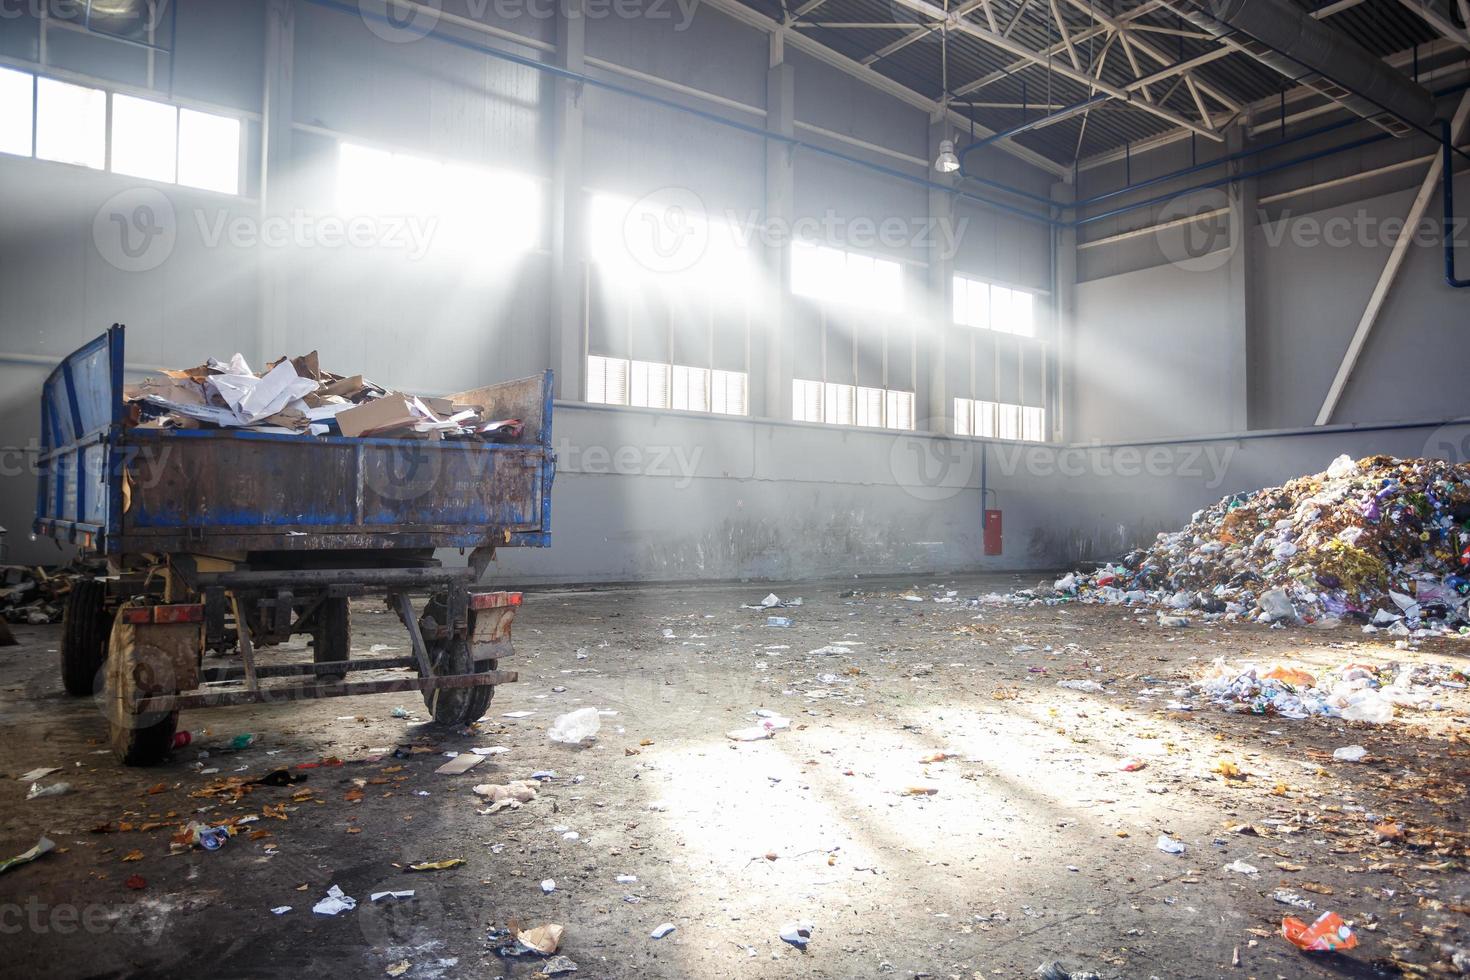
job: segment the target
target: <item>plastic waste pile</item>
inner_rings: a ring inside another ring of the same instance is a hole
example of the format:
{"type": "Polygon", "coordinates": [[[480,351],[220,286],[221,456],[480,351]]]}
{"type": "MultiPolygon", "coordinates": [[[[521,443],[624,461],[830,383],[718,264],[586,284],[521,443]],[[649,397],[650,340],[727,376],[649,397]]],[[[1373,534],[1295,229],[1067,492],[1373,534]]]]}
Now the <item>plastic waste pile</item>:
{"type": "Polygon", "coordinates": [[[1093,572],[1074,571],[1045,587],[1016,594],[1019,600],[1154,604],[1180,612],[1201,611],[1209,617],[1248,618],[1270,623],[1332,626],[1351,619],[1404,637],[1419,630],[1470,632],[1470,548],[1470,464],[1376,456],[1356,461],[1340,455],[1324,473],[1296,478],[1284,486],[1234,494],[1195,514],[1185,528],[1160,534],[1152,545],[1093,572]]]}
{"type": "Polygon", "coordinates": [[[1436,699],[1437,689],[1464,690],[1465,674],[1440,667],[1418,667],[1394,664],[1381,666],[1351,662],[1319,676],[1302,669],[1278,664],[1266,670],[1255,664],[1230,664],[1218,657],[1206,675],[1193,685],[1200,693],[1229,712],[1277,716],[1293,719],[1322,716],[1380,724],[1393,720],[1397,707],[1419,710],[1442,710],[1445,706],[1436,699]]]}

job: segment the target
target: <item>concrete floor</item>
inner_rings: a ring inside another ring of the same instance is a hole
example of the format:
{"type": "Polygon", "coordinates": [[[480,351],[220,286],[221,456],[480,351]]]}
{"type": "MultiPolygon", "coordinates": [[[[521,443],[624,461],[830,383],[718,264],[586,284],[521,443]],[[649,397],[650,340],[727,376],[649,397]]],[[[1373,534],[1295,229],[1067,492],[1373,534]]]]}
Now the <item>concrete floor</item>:
{"type": "MultiPolygon", "coordinates": [[[[97,708],[61,694],[55,661],[58,628],[19,628],[23,645],[0,651],[0,858],[50,835],[59,851],[0,876],[0,935],[13,976],[378,976],[407,961],[406,977],[532,977],[543,961],[497,957],[486,938],[509,921],[564,924],[563,950],[587,977],[1027,977],[1045,960],[1111,977],[1367,977],[1395,973],[1394,959],[1429,967],[1445,944],[1465,946],[1470,880],[1464,870],[1469,698],[1454,692],[1444,712],[1408,715],[1381,728],[1233,715],[1214,707],[1166,713],[1167,694],[1217,657],[1283,658],[1313,668],[1391,660],[1467,665],[1465,641],[1437,641],[1406,653],[1347,628],[1331,632],[1235,626],[1166,630],[1117,608],[1018,609],[933,602],[1031,583],[993,577],[927,582],[675,587],[528,594],[515,626],[519,684],[501,688],[478,732],[444,734],[422,723],[423,705],[405,694],[184,714],[195,741],[161,768],[131,771],[112,764],[97,708]],[[1363,943],[1346,956],[1305,956],[1280,939],[1278,888],[1289,888],[1354,922],[1363,943]],[[216,851],[170,854],[170,836],[184,820],[261,814],[266,806],[286,819],[261,818],[216,851]],[[344,763],[300,770],[309,779],[292,789],[258,787],[235,802],[203,792],[216,780],[329,759],[344,763]],[[613,711],[590,749],[549,745],[545,730],[558,713],[589,705],[613,711]],[[470,786],[556,772],[523,808],[485,815],[470,786]],[[733,743],[725,732],[750,725],[754,708],[778,709],[793,725],[766,742],[733,743]],[[765,627],[766,613],[739,608],[771,592],[804,598],[790,630],[765,627]],[[27,801],[22,771],[60,765],[70,794],[27,801]],[[468,775],[436,775],[443,751],[506,745],[468,775]],[[333,883],[360,903],[335,918],[310,911],[333,883]],[[781,926],[796,919],[815,925],[805,953],[779,940],[781,926]],[[1367,764],[1333,763],[1331,749],[1355,741],[1371,751],[1367,764]],[[453,857],[466,862],[450,870],[405,874],[404,864],[453,857]],[[1058,689],[1059,679],[1100,680],[1104,694],[1058,689]],[[407,759],[376,758],[384,746],[433,746],[407,759]],[[1384,841],[1371,828],[1392,817],[1406,839],[1384,841]],[[415,898],[370,903],[370,892],[409,888],[415,898]],[[1160,833],[1189,845],[1182,857],[1157,850],[1160,833]],[[233,754],[219,747],[249,731],[256,744],[233,754]],[[1222,756],[1241,766],[1243,780],[1213,771],[1222,756]],[[1253,877],[1223,869],[1237,859],[1262,869],[1253,877]],[[1119,771],[1125,756],[1147,762],[1139,772],[1119,771]],[[648,934],[665,921],[678,929],[659,941],[648,934]]],[[[408,645],[393,616],[365,604],[355,608],[355,648],[408,645]]]]}

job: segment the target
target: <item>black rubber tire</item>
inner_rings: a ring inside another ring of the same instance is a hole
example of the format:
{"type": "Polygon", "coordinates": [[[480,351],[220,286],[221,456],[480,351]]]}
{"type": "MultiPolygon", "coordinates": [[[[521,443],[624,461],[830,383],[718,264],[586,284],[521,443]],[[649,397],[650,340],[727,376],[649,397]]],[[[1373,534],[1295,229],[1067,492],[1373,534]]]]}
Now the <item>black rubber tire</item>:
{"type": "Polygon", "coordinates": [[[123,763],[130,766],[151,766],[162,762],[172,750],[179,714],[176,710],[167,714],[162,720],[146,727],[132,727],[112,726],[110,734],[114,755],[123,763]]]}
{"type": "MultiPolygon", "coordinates": [[[[346,661],[350,659],[351,639],[351,616],[349,599],[343,597],[330,597],[325,599],[317,613],[317,623],[313,633],[313,663],[321,663],[346,661]]],[[[345,678],[345,674],[316,674],[317,680],[339,682],[345,678]]]]}
{"type": "MultiPolygon", "coordinates": [[[[492,684],[478,687],[448,688],[424,692],[424,699],[435,723],[446,726],[461,727],[477,721],[484,716],[493,698],[495,689],[492,684]]],[[[496,669],[496,660],[473,661],[467,641],[462,637],[455,637],[436,650],[431,650],[431,663],[435,676],[446,676],[488,671],[496,669]]]]}
{"type": "Polygon", "coordinates": [[[63,629],[59,655],[62,680],[65,691],[72,696],[87,696],[93,693],[98,674],[106,660],[108,640],[112,622],[105,609],[107,591],[104,583],[91,579],[78,579],[67,598],[63,614],[63,629]]]}
{"type": "MultiPolygon", "coordinates": [[[[101,688],[102,705],[109,722],[109,742],[116,758],[128,766],[152,766],[161,762],[171,753],[179,716],[178,711],[152,713],[140,715],[126,715],[117,710],[115,700],[119,695],[130,700],[132,685],[137,676],[133,667],[131,627],[122,624],[119,618],[109,635],[109,661],[101,688]]],[[[165,688],[176,694],[175,688],[165,688]]]]}

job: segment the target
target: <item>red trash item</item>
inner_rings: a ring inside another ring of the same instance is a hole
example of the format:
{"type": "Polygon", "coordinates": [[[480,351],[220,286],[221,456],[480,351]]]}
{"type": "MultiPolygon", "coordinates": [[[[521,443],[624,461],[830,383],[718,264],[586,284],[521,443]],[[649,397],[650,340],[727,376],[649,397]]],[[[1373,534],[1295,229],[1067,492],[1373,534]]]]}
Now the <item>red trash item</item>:
{"type": "Polygon", "coordinates": [[[1350,949],[1357,946],[1356,935],[1335,912],[1324,912],[1310,927],[1295,917],[1288,916],[1282,919],[1282,933],[1285,939],[1305,951],[1333,951],[1350,949]]]}
{"type": "Polygon", "coordinates": [[[125,880],[125,885],[128,889],[135,890],[143,890],[146,886],[146,881],[141,875],[135,874],[125,880]]]}
{"type": "Polygon", "coordinates": [[[185,747],[191,744],[192,740],[192,736],[190,732],[186,730],[176,732],[173,737],[172,748],[177,749],[185,747]]]}

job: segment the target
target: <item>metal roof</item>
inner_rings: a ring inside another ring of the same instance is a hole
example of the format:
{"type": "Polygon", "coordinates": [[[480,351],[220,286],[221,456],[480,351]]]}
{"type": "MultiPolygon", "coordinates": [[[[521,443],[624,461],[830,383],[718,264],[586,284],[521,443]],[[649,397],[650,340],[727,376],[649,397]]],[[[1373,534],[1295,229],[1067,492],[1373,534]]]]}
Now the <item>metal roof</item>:
{"type": "MultiPolygon", "coordinates": [[[[1291,80],[1242,51],[1227,49],[1156,0],[870,0],[740,0],[748,7],[934,101],[945,100],[980,131],[1002,132],[1025,123],[1033,126],[1007,139],[1064,166],[1192,127],[1216,133],[1253,113],[1271,117],[1285,92],[1296,107],[1322,103],[1322,97],[1300,92],[1291,80]],[[1127,102],[1065,72],[1068,68],[1115,90],[1133,89],[1127,102]],[[1060,119],[1038,124],[1039,119],[1085,102],[1060,119]],[[1152,75],[1163,76],[1147,87],[1148,100],[1136,82],[1152,75]],[[1003,37],[978,36],[966,24],[1003,37]],[[935,12],[950,11],[947,27],[935,12]],[[1179,68],[1200,57],[1203,63],[1179,68]]],[[[1408,5],[1427,3],[1470,45],[1451,3],[1437,8],[1426,0],[1291,0],[1307,11],[1322,10],[1316,18],[1377,57],[1395,56],[1406,75],[1470,54],[1408,5]]]]}

